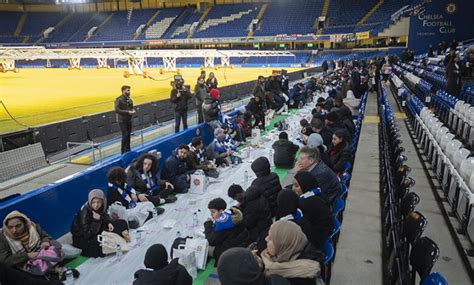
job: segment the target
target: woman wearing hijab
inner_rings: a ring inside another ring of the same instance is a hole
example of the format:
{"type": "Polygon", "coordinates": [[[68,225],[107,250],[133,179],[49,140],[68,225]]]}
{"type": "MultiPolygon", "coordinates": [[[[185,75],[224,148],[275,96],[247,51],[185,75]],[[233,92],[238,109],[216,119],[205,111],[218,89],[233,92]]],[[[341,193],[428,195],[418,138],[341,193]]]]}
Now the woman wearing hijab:
{"type": "Polygon", "coordinates": [[[104,231],[114,231],[114,227],[109,219],[106,211],[107,209],[107,204],[103,190],[95,189],[88,193],[88,200],[77,212],[71,226],[71,232],[74,246],[83,250],[82,251],[81,255],[87,257],[100,257],[104,256],[102,248],[97,240],[97,236],[101,234],[104,231]]]}
{"type": "Polygon", "coordinates": [[[146,269],[142,269],[135,272],[135,280],[132,284],[136,285],[163,284],[170,285],[191,285],[193,281],[191,277],[183,266],[178,263],[178,258],[173,259],[172,261],[168,263],[168,255],[165,247],[161,244],[155,244],[148,249],[145,256],[144,263],[146,269]]]}
{"type": "Polygon", "coordinates": [[[286,278],[293,285],[304,285],[309,284],[314,285],[320,273],[320,263],[312,259],[305,251],[308,245],[308,241],[305,235],[299,226],[292,222],[288,221],[278,221],[271,225],[268,235],[266,239],[268,248],[263,251],[261,256],[265,267],[265,272],[267,275],[276,274],[286,278]]]}
{"type": "Polygon", "coordinates": [[[348,141],[347,140],[347,134],[344,130],[336,129],[333,134],[332,143],[328,153],[329,157],[331,161],[333,171],[340,176],[344,170],[345,166],[347,162],[352,163],[352,154],[350,150],[348,141]]]}
{"type": "Polygon", "coordinates": [[[329,236],[333,228],[334,218],[331,208],[321,196],[321,192],[313,175],[309,172],[299,172],[294,176],[292,189],[299,197],[299,207],[305,217],[311,223],[310,232],[305,231],[310,241],[316,249],[321,249],[329,236]]]}
{"type": "Polygon", "coordinates": [[[23,269],[28,260],[32,259],[38,256],[40,250],[48,247],[51,245],[52,237],[42,230],[40,226],[34,223],[25,215],[17,211],[14,211],[7,215],[3,222],[3,227],[0,233],[0,263],[23,269]]]}

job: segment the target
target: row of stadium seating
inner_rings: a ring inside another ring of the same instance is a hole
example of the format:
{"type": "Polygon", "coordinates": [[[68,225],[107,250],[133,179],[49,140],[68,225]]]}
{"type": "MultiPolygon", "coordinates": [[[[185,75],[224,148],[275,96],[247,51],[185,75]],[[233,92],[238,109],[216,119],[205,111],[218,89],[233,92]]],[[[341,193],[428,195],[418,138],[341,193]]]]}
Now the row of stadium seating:
{"type": "MultiPolygon", "coordinates": [[[[123,11],[92,13],[77,13],[31,12],[23,14],[16,12],[0,12],[0,42],[22,42],[26,43],[47,42],[117,41],[121,40],[171,38],[185,38],[189,36],[197,38],[224,37],[246,37],[252,20],[261,17],[254,36],[272,36],[282,34],[308,34],[316,32],[315,24],[323,9],[324,0],[296,0],[287,2],[272,2],[267,4],[255,3],[248,3],[217,5],[205,11],[198,11],[195,7],[163,9],[155,9],[133,10],[130,16],[128,11],[123,11]],[[43,38],[43,32],[51,27],[56,28],[47,38],[43,38]],[[24,24],[19,34],[15,34],[17,27],[24,20],[24,24]],[[87,34],[94,27],[98,28],[90,38],[87,34]],[[139,30],[139,36],[135,34],[139,30]]],[[[405,0],[400,3],[390,0],[386,1],[373,12],[373,8],[379,2],[374,0],[352,5],[350,0],[330,1],[327,19],[327,26],[323,30],[323,34],[340,33],[348,33],[372,30],[376,28],[381,24],[386,26],[390,19],[391,14],[410,1],[405,0]],[[369,15],[369,11],[373,13],[362,24],[356,25],[363,17],[369,15]]]]}
{"type": "Polygon", "coordinates": [[[385,264],[388,280],[387,284],[415,284],[417,272],[421,280],[420,284],[432,284],[443,285],[448,284],[444,277],[438,272],[430,272],[440,255],[439,246],[427,236],[421,237],[428,223],[423,214],[415,210],[421,199],[418,194],[412,191],[416,181],[409,176],[411,169],[405,162],[408,158],[404,155],[405,151],[392,107],[387,97],[386,86],[382,86],[379,96],[379,109],[381,121],[381,145],[382,167],[381,177],[383,177],[382,184],[382,210],[384,245],[384,250],[388,259],[385,264]]]}

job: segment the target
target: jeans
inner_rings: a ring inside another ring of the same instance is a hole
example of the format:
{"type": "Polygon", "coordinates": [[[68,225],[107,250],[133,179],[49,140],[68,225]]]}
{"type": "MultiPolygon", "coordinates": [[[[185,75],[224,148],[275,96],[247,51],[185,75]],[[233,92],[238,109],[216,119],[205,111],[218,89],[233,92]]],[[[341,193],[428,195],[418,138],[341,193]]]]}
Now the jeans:
{"type": "Polygon", "coordinates": [[[197,105],[196,108],[197,113],[198,117],[198,124],[202,123],[204,122],[203,113],[202,105],[197,105]]]}
{"type": "Polygon", "coordinates": [[[128,122],[119,122],[119,126],[121,131],[122,136],[121,147],[121,153],[123,154],[129,151],[130,151],[130,142],[131,136],[132,122],[130,121],[126,121],[128,122]]]}
{"type": "Polygon", "coordinates": [[[187,129],[187,113],[186,111],[184,112],[175,112],[175,133],[177,133],[179,132],[181,120],[182,120],[183,124],[183,130],[187,129]]]}

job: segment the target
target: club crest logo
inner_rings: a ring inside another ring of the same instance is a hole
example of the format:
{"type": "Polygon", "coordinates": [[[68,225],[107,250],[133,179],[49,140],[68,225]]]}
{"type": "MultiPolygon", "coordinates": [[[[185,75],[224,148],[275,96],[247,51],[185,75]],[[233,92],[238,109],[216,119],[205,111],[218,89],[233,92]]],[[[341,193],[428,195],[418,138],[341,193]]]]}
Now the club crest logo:
{"type": "Polygon", "coordinates": [[[457,11],[457,7],[455,3],[449,3],[446,7],[446,11],[448,14],[452,14],[456,12],[457,11]]]}
{"type": "Polygon", "coordinates": [[[193,183],[195,186],[199,186],[201,183],[200,179],[197,179],[197,178],[193,180],[193,183]]]}

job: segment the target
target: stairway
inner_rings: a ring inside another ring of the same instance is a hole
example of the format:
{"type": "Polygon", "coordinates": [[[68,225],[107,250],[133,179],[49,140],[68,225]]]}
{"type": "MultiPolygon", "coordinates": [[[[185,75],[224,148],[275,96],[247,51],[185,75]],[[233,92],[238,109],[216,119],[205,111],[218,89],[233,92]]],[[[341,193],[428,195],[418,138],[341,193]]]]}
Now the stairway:
{"type": "MultiPolygon", "coordinates": [[[[321,14],[321,17],[326,17],[327,15],[330,4],[330,0],[325,0],[323,6],[321,14]]],[[[320,34],[322,33],[322,29],[317,29],[316,34],[320,34]]],[[[319,23],[319,18],[317,18],[315,24],[317,28],[318,21],[319,23]]]]}
{"type": "MultiPolygon", "coordinates": [[[[97,27],[97,31],[98,30],[108,22],[115,14],[116,13],[112,13],[97,27]]],[[[90,37],[89,36],[85,36],[87,37],[84,40],[84,42],[87,42],[88,41],[90,37]]]]}
{"type": "Polygon", "coordinates": [[[14,33],[14,36],[17,37],[19,36],[22,30],[27,18],[28,12],[26,12],[22,14],[20,18],[16,29],[14,33]]]}
{"type": "Polygon", "coordinates": [[[356,26],[360,26],[361,25],[376,11],[384,2],[384,0],[381,0],[373,7],[372,8],[356,25],[356,26]]]}
{"type": "MultiPolygon", "coordinates": [[[[53,33],[59,29],[61,27],[71,18],[73,14],[71,13],[72,14],[68,14],[59,22],[58,22],[54,28],[54,29],[53,33]]],[[[34,43],[37,44],[38,44],[44,41],[44,37],[42,36],[34,43]]]]}
{"type": "MultiPolygon", "coordinates": [[[[144,29],[142,30],[145,31],[146,31],[151,24],[152,22],[153,24],[154,19],[159,15],[160,11],[159,9],[155,14],[150,17],[150,18],[146,23],[146,25],[144,29]]],[[[140,35],[141,34],[134,34],[133,40],[137,40],[140,35]]]]}
{"type": "MultiPolygon", "coordinates": [[[[204,20],[208,14],[211,9],[212,8],[207,8],[204,12],[199,19],[198,23],[198,28],[195,30],[199,30],[202,27],[204,20]]],[[[187,37],[188,38],[192,38],[192,34],[194,33],[189,33],[187,37]]]]}
{"type": "MultiPolygon", "coordinates": [[[[261,21],[260,21],[264,14],[267,8],[268,4],[266,3],[262,5],[259,12],[257,16],[257,18],[259,21],[258,28],[257,26],[258,31],[260,29],[262,24],[261,21]]],[[[249,31],[247,37],[252,37],[254,33],[253,31],[249,31]]]]}

